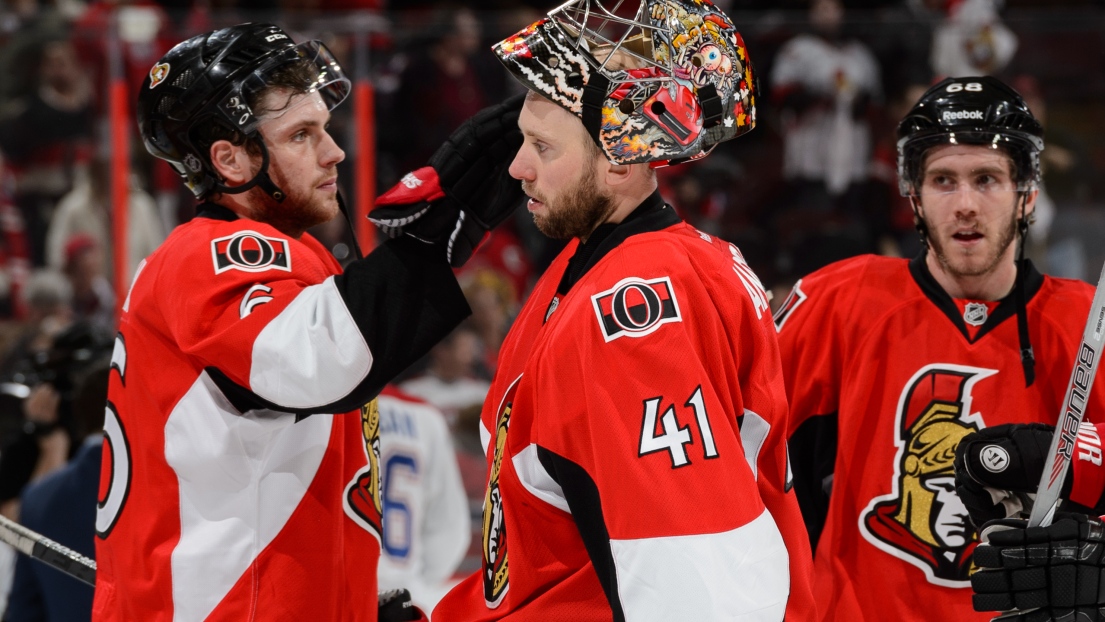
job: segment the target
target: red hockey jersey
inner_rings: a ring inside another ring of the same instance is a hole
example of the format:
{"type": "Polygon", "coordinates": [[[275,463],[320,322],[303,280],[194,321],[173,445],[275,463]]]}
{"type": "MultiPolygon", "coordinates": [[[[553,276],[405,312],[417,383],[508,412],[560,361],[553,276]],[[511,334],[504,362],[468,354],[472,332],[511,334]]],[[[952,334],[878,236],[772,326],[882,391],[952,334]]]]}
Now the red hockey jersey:
{"type": "Polygon", "coordinates": [[[381,500],[379,486],[379,415],[373,397],[391,376],[425,351],[467,314],[467,306],[443,257],[433,262],[418,257],[416,248],[390,243],[343,271],[325,249],[308,234],[294,240],[265,224],[236,218],[226,209],[208,205],[200,216],[178,228],[140,268],[125,302],[113,358],[105,427],[106,437],[97,523],[97,580],[93,618],[97,620],[376,620],[381,500]]]}
{"type": "Polygon", "coordinates": [[[490,473],[483,516],[484,568],[461,583],[442,600],[431,617],[438,622],[502,620],[641,621],[814,619],[809,580],[810,554],[796,500],[790,495],[784,435],[787,413],[776,341],[763,289],[735,247],[684,225],[656,195],[621,225],[602,225],[582,248],[573,241],[545,272],[506,338],[481,420],[490,473]]]}
{"type": "MultiPolygon", "coordinates": [[[[814,585],[822,620],[860,621],[865,620],[989,620],[993,615],[972,610],[969,576],[977,536],[954,489],[953,458],[959,439],[973,431],[1000,423],[1041,422],[1055,425],[1093,294],[1089,284],[1043,276],[1032,268],[1026,273],[1027,313],[1031,345],[1035,353],[1035,380],[1028,389],[1021,361],[1014,294],[999,302],[953,300],[937,284],[921,258],[913,260],[866,256],[837,262],[800,280],[776,313],[791,412],[791,431],[817,415],[835,416],[838,428],[827,515],[816,551],[814,585]]],[[[1105,387],[1096,387],[1085,416],[1100,420],[1105,413],[1105,387]]],[[[826,447],[800,448],[792,444],[792,451],[826,451],[826,447]]]]}

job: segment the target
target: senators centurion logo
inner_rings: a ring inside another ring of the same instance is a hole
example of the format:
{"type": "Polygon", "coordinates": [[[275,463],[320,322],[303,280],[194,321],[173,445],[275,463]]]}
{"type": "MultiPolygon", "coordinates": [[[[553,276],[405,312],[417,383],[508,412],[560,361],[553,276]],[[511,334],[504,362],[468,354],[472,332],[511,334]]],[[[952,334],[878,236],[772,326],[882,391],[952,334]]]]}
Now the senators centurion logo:
{"type": "Polygon", "coordinates": [[[361,408],[362,433],[367,461],[367,465],[358,471],[354,478],[348,483],[343,496],[343,508],[347,516],[380,540],[382,532],[382,509],[380,469],[380,441],[379,437],[380,417],[377,400],[373,400],[361,408]]]}
{"type": "Polygon", "coordinates": [[[501,489],[499,483],[503,460],[507,452],[506,443],[510,419],[517,388],[521,375],[507,389],[497,411],[496,428],[494,434],[493,458],[483,508],[483,540],[482,544],[483,560],[482,575],[485,601],[488,608],[496,608],[501,604],[509,586],[509,580],[505,515],[501,489]]]}
{"type": "Polygon", "coordinates": [[[629,277],[618,282],[613,288],[596,294],[592,298],[600,329],[606,342],[625,336],[637,338],[650,334],[666,323],[682,321],[680,311],[669,277],[646,280],[636,277],[629,277]]]}
{"type": "Polygon", "coordinates": [[[170,65],[166,63],[158,63],[152,67],[149,74],[150,80],[149,88],[152,89],[160,84],[168,77],[170,69],[170,65]]]}
{"type": "Polygon", "coordinates": [[[212,255],[216,275],[231,269],[249,272],[259,272],[274,269],[291,272],[291,259],[287,240],[265,236],[257,232],[246,230],[212,241],[212,255]]]}
{"type": "Polygon", "coordinates": [[[977,382],[995,374],[996,370],[948,364],[936,364],[923,367],[907,382],[900,396],[896,415],[897,451],[891,493],[872,499],[859,518],[859,529],[864,538],[879,549],[922,570],[930,584],[967,589],[973,551],[978,544],[977,534],[967,519],[968,513],[955,491],[953,464],[957,445],[964,436],[985,427],[981,413],[972,412],[972,389],[977,382]]]}

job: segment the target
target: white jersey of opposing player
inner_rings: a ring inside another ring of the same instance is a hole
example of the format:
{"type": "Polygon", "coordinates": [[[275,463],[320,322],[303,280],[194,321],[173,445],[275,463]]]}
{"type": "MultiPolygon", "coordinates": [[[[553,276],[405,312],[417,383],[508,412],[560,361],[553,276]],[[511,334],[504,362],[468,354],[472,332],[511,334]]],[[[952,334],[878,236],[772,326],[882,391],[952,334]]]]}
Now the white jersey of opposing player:
{"type": "Polygon", "coordinates": [[[449,431],[443,414],[433,406],[389,388],[379,396],[383,529],[382,550],[379,565],[379,589],[408,588],[414,603],[428,613],[452,585],[451,577],[468,549],[471,537],[471,522],[467,500],[449,431]]]}

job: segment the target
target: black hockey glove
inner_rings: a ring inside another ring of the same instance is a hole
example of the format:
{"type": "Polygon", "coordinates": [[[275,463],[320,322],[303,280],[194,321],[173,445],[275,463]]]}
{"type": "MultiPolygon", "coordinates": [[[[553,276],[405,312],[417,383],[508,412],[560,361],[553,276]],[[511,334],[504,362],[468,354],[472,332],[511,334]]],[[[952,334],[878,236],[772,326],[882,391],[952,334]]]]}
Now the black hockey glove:
{"type": "MultiPolygon", "coordinates": [[[[954,463],[957,493],[967,509],[973,524],[977,527],[995,519],[1028,517],[1049,451],[1054,427],[1032,422],[1028,424],[1006,424],[990,427],[966,436],[959,442],[954,463]]],[[[1072,462],[1061,489],[1062,509],[1093,514],[1105,487],[1105,469],[1102,465],[1102,451],[1096,428],[1087,422],[1083,424],[1076,441],[1072,462]]]]}
{"type": "Polygon", "coordinates": [[[397,589],[378,593],[378,622],[394,622],[427,621],[426,617],[421,610],[413,605],[409,591],[405,589],[397,589]]]}
{"type": "Polygon", "coordinates": [[[1028,528],[1026,520],[1004,519],[986,524],[981,533],[982,543],[976,547],[973,557],[977,570],[971,577],[973,606],[976,611],[1002,611],[1002,615],[992,619],[1004,622],[1105,622],[1105,575],[1102,571],[1105,546],[1105,524],[1093,516],[1060,513],[1051,526],[1028,528]]]}
{"type": "Polygon", "coordinates": [[[463,123],[432,156],[427,166],[407,174],[399,183],[378,199],[368,219],[392,238],[406,234],[426,243],[443,246],[450,264],[458,268],[467,261],[493,228],[506,219],[521,202],[523,195],[519,181],[510,177],[508,167],[522,144],[522,135],[516,123],[525,95],[517,95],[500,104],[485,108],[463,123]]]}

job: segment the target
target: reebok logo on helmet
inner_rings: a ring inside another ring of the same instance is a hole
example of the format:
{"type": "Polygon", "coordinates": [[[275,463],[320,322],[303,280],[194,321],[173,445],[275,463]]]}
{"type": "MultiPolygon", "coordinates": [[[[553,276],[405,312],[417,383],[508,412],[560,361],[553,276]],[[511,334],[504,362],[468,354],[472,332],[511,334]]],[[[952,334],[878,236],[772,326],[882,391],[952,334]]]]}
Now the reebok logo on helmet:
{"type": "Polygon", "coordinates": [[[974,120],[981,121],[985,118],[985,114],[983,110],[943,110],[941,117],[941,121],[946,124],[954,123],[959,121],[970,120],[974,120]]]}

